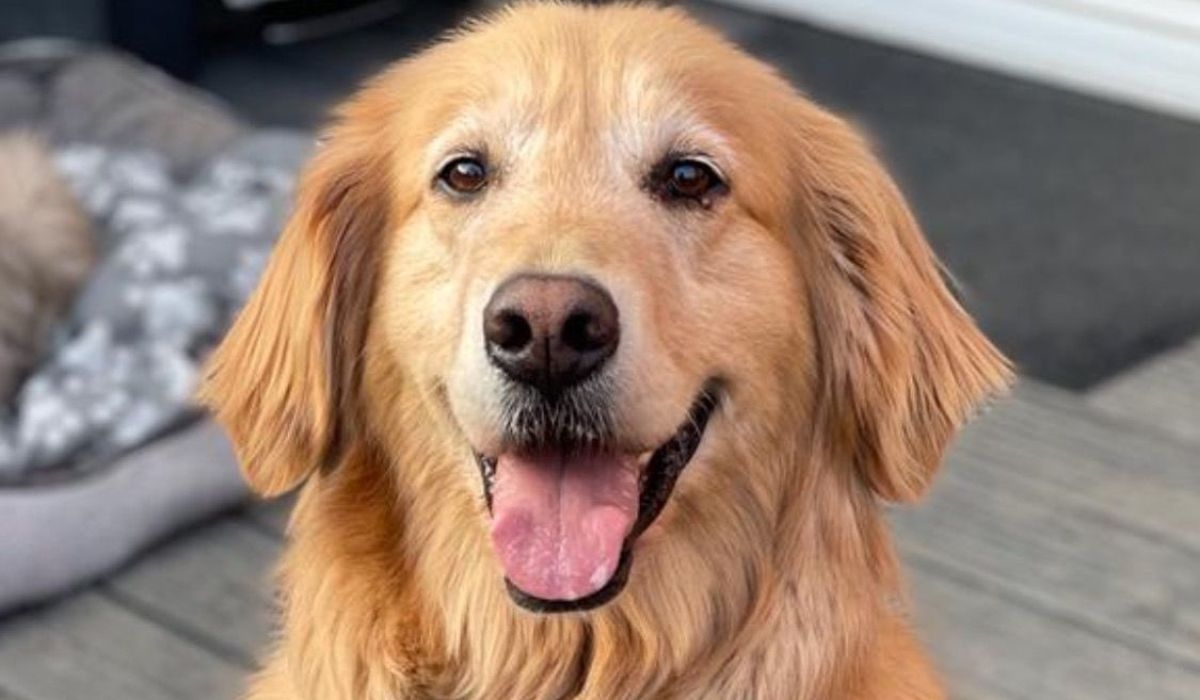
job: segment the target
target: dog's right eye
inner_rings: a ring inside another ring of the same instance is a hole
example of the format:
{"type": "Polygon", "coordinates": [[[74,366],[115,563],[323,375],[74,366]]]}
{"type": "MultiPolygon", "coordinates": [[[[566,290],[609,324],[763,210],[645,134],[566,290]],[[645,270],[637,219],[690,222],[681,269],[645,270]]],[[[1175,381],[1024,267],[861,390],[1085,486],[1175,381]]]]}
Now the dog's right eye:
{"type": "Polygon", "coordinates": [[[714,195],[725,193],[728,188],[718,171],[705,158],[698,156],[678,156],[670,155],[655,167],[648,180],[647,187],[661,201],[670,204],[678,203],[699,205],[707,209],[711,207],[714,195]]]}
{"type": "Polygon", "coordinates": [[[466,195],[477,193],[486,186],[488,179],[488,172],[486,166],[479,158],[471,156],[464,156],[452,160],[439,171],[438,178],[439,183],[450,191],[457,194],[466,195]]]}

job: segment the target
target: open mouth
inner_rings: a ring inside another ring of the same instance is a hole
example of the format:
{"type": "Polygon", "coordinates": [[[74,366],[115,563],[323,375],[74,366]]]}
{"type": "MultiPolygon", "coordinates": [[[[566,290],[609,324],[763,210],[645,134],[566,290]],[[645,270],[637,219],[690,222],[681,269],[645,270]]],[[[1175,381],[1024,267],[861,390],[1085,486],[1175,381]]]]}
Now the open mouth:
{"type": "Polygon", "coordinates": [[[491,521],[491,542],[503,569],[509,594],[521,606],[537,613],[583,611],[608,603],[624,589],[631,568],[634,542],[658,517],[672,494],[677,479],[697,451],[719,396],[715,382],[709,382],[693,403],[684,422],[672,437],[647,456],[592,447],[578,448],[567,445],[553,445],[504,453],[496,457],[477,456],[491,521]]]}

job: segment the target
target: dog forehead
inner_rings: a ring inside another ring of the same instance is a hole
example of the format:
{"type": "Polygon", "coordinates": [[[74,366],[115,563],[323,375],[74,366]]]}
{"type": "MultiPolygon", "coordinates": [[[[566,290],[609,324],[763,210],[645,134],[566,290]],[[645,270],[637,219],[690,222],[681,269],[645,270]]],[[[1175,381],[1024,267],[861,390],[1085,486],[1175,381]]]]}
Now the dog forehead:
{"type": "Polygon", "coordinates": [[[435,75],[435,90],[452,97],[459,113],[442,133],[486,131],[517,143],[532,139],[548,128],[556,135],[578,144],[620,133],[628,150],[664,141],[680,132],[704,133],[713,131],[698,105],[710,103],[712,92],[720,93],[717,76],[709,67],[737,49],[681,11],[647,6],[616,5],[600,7],[547,3],[522,5],[479,22],[426,54],[435,75]]]}
{"type": "Polygon", "coordinates": [[[704,153],[731,167],[735,160],[735,150],[723,130],[704,113],[703,103],[653,61],[606,62],[596,69],[576,68],[577,76],[552,78],[511,72],[465,102],[429,144],[431,160],[456,150],[480,149],[502,159],[518,162],[558,155],[567,160],[595,162],[599,159],[642,166],[671,152],[704,153]]]}

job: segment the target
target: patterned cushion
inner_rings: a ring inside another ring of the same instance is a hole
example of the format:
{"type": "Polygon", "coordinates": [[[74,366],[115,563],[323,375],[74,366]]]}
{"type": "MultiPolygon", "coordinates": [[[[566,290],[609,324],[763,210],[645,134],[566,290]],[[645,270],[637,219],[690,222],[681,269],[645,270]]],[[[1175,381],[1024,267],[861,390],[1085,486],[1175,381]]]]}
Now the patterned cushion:
{"type": "Polygon", "coordinates": [[[60,334],[54,351],[19,391],[12,415],[0,420],[0,481],[29,477],[36,472],[91,469],[196,415],[190,401],[204,355],[216,343],[256,281],[288,207],[295,167],[307,145],[306,137],[274,135],[248,139],[204,165],[196,177],[181,183],[172,176],[170,160],[156,153],[93,145],[71,145],[60,150],[56,161],[100,230],[102,258],[60,334]],[[291,162],[271,162],[264,140],[273,140],[275,153],[291,154],[291,162]]]}
{"type": "Polygon", "coordinates": [[[103,258],[56,338],[53,350],[20,390],[11,406],[0,406],[0,486],[85,473],[197,416],[189,401],[202,355],[213,345],[256,280],[288,204],[292,179],[309,148],[309,135],[289,132],[251,131],[216,100],[132,58],[106,50],[34,41],[0,45],[0,127],[33,126],[56,145],[58,163],[96,223],[103,258]]]}

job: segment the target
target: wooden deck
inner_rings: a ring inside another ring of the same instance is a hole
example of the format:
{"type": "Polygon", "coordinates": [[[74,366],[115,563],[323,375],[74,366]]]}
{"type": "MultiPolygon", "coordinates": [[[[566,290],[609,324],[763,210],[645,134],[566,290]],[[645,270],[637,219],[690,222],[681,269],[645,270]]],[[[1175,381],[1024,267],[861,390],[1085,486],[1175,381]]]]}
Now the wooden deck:
{"type": "MultiPolygon", "coordinates": [[[[1200,450],[1180,435],[1136,424],[1132,418],[1103,412],[1103,396],[1087,404],[1077,396],[1028,383],[966,431],[927,504],[893,514],[916,603],[918,627],[934,652],[957,700],[1014,700],[1052,698],[1088,700],[1194,700],[1200,697],[1200,450]]],[[[166,543],[117,575],[62,602],[0,622],[0,700],[210,700],[234,697],[271,631],[269,569],[282,544],[284,508],[253,506],[166,543]]]]}

